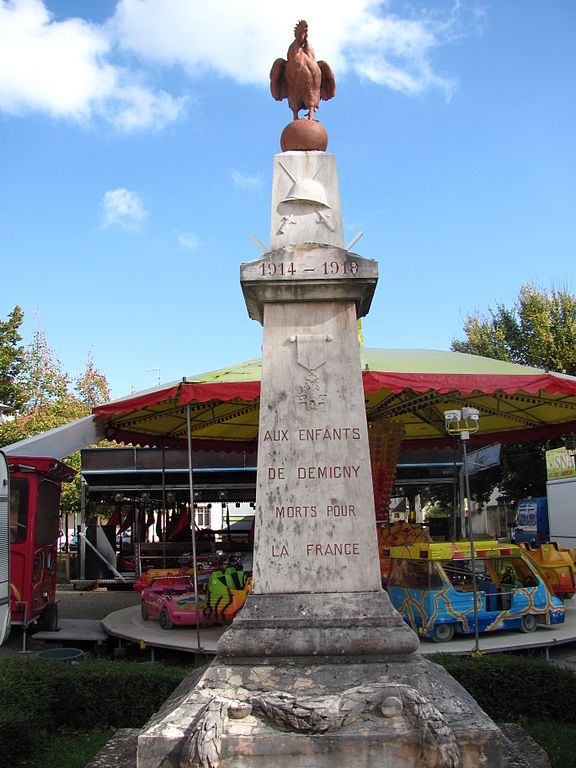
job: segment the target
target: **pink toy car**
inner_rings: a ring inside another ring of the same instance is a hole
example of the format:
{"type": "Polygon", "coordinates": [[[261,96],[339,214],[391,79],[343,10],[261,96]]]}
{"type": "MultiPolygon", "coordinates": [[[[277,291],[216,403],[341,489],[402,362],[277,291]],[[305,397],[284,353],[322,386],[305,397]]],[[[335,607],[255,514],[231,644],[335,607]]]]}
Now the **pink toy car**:
{"type": "MultiPolygon", "coordinates": [[[[189,575],[156,577],[141,593],[141,608],[143,620],[157,619],[163,629],[170,629],[174,626],[188,626],[196,624],[196,605],[193,580],[189,575]]],[[[198,621],[200,626],[218,625],[230,623],[244,604],[248,593],[251,589],[251,580],[247,574],[231,566],[222,571],[216,571],[199,576],[202,592],[199,596],[198,607],[198,621]]]]}
{"type": "MultiPolygon", "coordinates": [[[[196,606],[193,579],[187,576],[175,576],[155,578],[148,587],[141,592],[141,614],[143,620],[153,619],[158,620],[162,629],[170,629],[175,626],[190,626],[196,624],[196,606]]],[[[199,594],[199,606],[198,615],[200,626],[205,626],[210,623],[204,616],[204,605],[203,596],[199,594]]]]}

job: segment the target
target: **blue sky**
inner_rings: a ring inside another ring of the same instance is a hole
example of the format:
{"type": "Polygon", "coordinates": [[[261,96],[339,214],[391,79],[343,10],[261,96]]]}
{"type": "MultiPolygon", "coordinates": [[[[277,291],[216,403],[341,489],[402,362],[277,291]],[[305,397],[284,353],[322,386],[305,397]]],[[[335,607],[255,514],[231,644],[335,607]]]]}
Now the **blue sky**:
{"type": "Polygon", "coordinates": [[[365,346],[448,349],[470,311],[484,313],[497,302],[512,306],[523,282],[574,290],[576,188],[576,4],[571,0],[432,0],[428,2],[312,0],[281,5],[265,0],[82,0],[0,0],[0,316],[3,320],[17,303],[25,312],[25,342],[40,323],[66,372],[80,374],[91,351],[96,367],[108,376],[113,398],[186,376],[260,356],[262,327],[248,318],[239,283],[239,264],[261,255],[249,236],[269,242],[272,163],[283,127],[292,119],[286,102],[274,102],[268,90],[268,73],[275,57],[285,56],[296,20],[306,17],[317,58],[328,60],[336,76],[337,97],[322,104],[317,115],[329,133],[328,150],[337,156],[346,243],[361,229],[363,234],[353,250],[379,262],[380,280],[369,316],[362,322],[365,346]]]}

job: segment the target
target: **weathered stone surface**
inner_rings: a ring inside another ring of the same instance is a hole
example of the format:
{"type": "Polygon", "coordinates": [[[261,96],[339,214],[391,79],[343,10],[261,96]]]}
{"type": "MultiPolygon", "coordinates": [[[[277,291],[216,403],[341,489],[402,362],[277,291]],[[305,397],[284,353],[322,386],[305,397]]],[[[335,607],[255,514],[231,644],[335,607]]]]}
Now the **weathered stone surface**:
{"type": "Polygon", "coordinates": [[[253,591],[257,593],[352,592],[381,589],[367,429],[359,356],[359,347],[354,304],[326,301],[318,304],[266,304],[265,312],[257,481],[257,499],[253,591]]]}
{"type": "MultiPolygon", "coordinates": [[[[480,765],[500,766],[500,731],[471,698],[442,668],[419,658],[408,662],[380,663],[337,662],[310,664],[293,661],[271,664],[228,665],[219,661],[214,662],[188,697],[184,697],[178,707],[152,723],[139,737],[138,768],[181,768],[181,753],[205,708],[214,700],[254,701],[255,697],[268,698],[277,692],[289,692],[302,703],[327,697],[338,697],[355,688],[365,686],[369,693],[379,684],[413,689],[440,714],[459,745],[464,768],[476,768],[480,765]]],[[[224,719],[220,738],[220,766],[253,767],[275,764],[301,767],[362,765],[367,766],[423,766],[422,750],[430,736],[415,727],[419,717],[405,704],[402,711],[387,718],[381,711],[366,709],[352,722],[324,733],[312,730],[307,736],[286,724],[278,725],[255,706],[247,717],[224,719]]]]}
{"type": "Polygon", "coordinates": [[[409,659],[418,649],[418,639],[393,608],[386,593],[380,590],[375,592],[345,593],[266,595],[251,594],[239,615],[217,644],[220,657],[235,659],[246,657],[322,657],[327,659],[346,656],[360,659],[377,658],[381,660],[409,659]]]}
{"type": "MultiPolygon", "coordinates": [[[[290,244],[301,243],[324,243],[344,247],[341,208],[335,155],[323,152],[309,151],[288,151],[275,156],[273,170],[272,205],[270,249],[272,251],[290,244]]],[[[297,121],[303,123],[309,121],[297,121]]]]}
{"type": "Polygon", "coordinates": [[[264,323],[264,306],[276,303],[296,303],[307,304],[306,311],[312,302],[329,301],[352,302],[356,309],[357,319],[365,316],[368,312],[378,279],[378,266],[376,261],[364,258],[342,248],[325,244],[306,243],[287,245],[270,252],[258,259],[241,265],[240,273],[242,288],[250,318],[264,323]]]}
{"type": "Polygon", "coordinates": [[[137,742],[139,733],[139,729],[120,729],[88,764],[84,768],[134,768],[136,761],[137,742]]]}
{"type": "Polygon", "coordinates": [[[527,733],[520,725],[513,723],[499,724],[503,735],[502,742],[503,764],[504,768],[551,768],[551,764],[547,754],[527,733]]]}
{"type": "MultiPolygon", "coordinates": [[[[550,768],[551,764],[549,758],[539,745],[517,724],[499,724],[502,734],[501,742],[502,746],[502,768],[550,768]]],[[[121,729],[85,768],[137,768],[137,739],[140,732],[136,729],[121,729]]],[[[353,760],[356,765],[358,760],[353,760]]]]}

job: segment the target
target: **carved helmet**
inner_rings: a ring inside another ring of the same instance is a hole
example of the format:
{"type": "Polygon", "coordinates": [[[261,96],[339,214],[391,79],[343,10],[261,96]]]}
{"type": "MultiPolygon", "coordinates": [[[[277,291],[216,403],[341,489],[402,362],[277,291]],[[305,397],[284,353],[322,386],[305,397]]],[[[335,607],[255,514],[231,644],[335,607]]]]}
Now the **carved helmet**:
{"type": "Polygon", "coordinates": [[[328,203],[325,190],[322,184],[318,181],[310,177],[295,181],[288,194],[282,202],[299,202],[322,206],[328,208],[332,207],[328,203]]]}

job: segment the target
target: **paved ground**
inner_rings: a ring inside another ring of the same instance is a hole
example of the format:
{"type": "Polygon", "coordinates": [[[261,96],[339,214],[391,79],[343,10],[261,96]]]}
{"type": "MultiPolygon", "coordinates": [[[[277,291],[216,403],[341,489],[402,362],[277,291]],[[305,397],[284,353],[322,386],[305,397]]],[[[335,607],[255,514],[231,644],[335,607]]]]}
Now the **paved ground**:
{"type": "Polygon", "coordinates": [[[124,589],[85,591],[78,591],[63,588],[57,590],[57,598],[59,602],[59,618],[92,619],[102,619],[110,613],[130,606],[139,605],[140,599],[140,594],[131,588],[124,589]]]}
{"type": "MultiPolygon", "coordinates": [[[[58,601],[59,619],[83,619],[100,620],[112,612],[139,604],[139,594],[132,589],[112,590],[76,591],[67,585],[63,585],[57,589],[56,596],[58,601]]],[[[14,627],[8,640],[0,649],[0,658],[20,653],[22,649],[22,630],[18,627],[14,627]]],[[[33,655],[51,646],[43,642],[34,639],[34,629],[28,632],[26,643],[28,652],[33,655]]]]}

